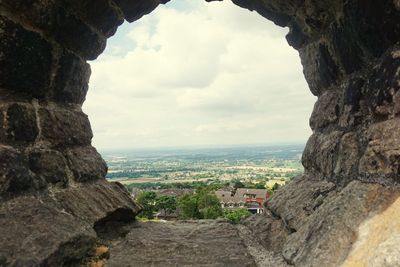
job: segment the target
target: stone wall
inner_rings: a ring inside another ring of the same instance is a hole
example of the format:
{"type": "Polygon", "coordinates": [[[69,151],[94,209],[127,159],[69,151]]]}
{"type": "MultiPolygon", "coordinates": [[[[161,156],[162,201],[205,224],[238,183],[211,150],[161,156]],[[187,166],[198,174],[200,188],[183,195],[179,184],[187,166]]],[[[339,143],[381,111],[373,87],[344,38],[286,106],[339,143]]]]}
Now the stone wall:
{"type": "Polygon", "coordinates": [[[378,2],[373,0],[359,1],[355,0],[349,1],[253,1],[233,0],[236,4],[255,10],[278,25],[290,27],[290,32],[287,36],[287,42],[299,52],[305,76],[311,91],[318,99],[310,119],[310,125],[313,131],[303,155],[303,164],[307,174],[343,184],[355,179],[371,181],[379,181],[383,183],[398,182],[400,153],[398,135],[399,116],[400,60],[400,14],[398,1],[387,0],[378,2]]]}
{"type": "Polygon", "coordinates": [[[135,204],[126,190],[118,184],[108,183],[105,179],[107,168],[105,161],[91,144],[93,135],[87,115],[83,113],[81,108],[86,96],[91,70],[87,60],[93,60],[104,50],[107,38],[113,35],[118,27],[124,20],[123,12],[114,2],[106,0],[87,1],[39,0],[26,1],[0,0],[0,202],[0,243],[0,266],[61,266],[80,262],[96,244],[96,233],[94,226],[98,221],[111,220],[133,221],[140,208],[135,204]]]}
{"type": "MultiPolygon", "coordinates": [[[[18,231],[18,227],[36,217],[39,225],[49,215],[61,218],[66,210],[70,217],[59,221],[59,229],[73,221],[82,225],[67,234],[61,233],[47,250],[39,243],[33,243],[37,248],[28,261],[39,263],[51,258],[59,244],[64,244],[77,236],[82,237],[83,228],[87,229],[85,248],[93,246],[93,224],[120,209],[133,216],[139,209],[121,188],[105,181],[107,166],[91,143],[92,135],[90,124],[81,107],[87,95],[90,67],[87,61],[96,59],[105,48],[107,40],[125,20],[133,22],[169,0],[0,0],[0,199],[2,203],[0,214],[1,236],[18,231]],[[43,217],[30,214],[24,207],[29,204],[40,210],[43,201],[49,214],[43,217]],[[26,217],[18,218],[18,224],[11,223],[8,214],[20,209],[28,212],[26,217]],[[79,205],[68,197],[79,199],[79,205]],[[82,215],[82,210],[95,210],[82,215]],[[88,189],[93,197],[86,197],[88,189]],[[96,201],[97,196],[102,202],[96,201]]],[[[299,52],[305,76],[312,93],[319,97],[309,122],[313,131],[303,155],[304,177],[298,180],[300,190],[283,189],[272,203],[271,211],[285,222],[289,232],[299,232],[304,218],[320,218],[314,212],[331,192],[338,194],[349,185],[354,187],[353,180],[392,186],[399,182],[400,168],[400,4],[398,0],[325,0],[232,0],[235,4],[256,12],[280,26],[287,26],[291,29],[287,37],[288,43],[299,52]],[[330,189],[321,194],[319,184],[330,189]],[[307,211],[304,206],[312,207],[319,198],[317,205],[307,211]],[[288,198],[300,200],[292,205],[288,198]],[[311,180],[315,188],[306,186],[311,180]]],[[[2,247],[0,251],[0,265],[12,264],[19,266],[12,248],[2,247]]],[[[288,251],[285,258],[289,263],[298,264],[305,261],[307,252],[300,257],[288,251]]],[[[84,249],[71,258],[80,258],[88,249],[84,249]]],[[[21,234],[16,238],[22,242],[27,236],[21,234]]],[[[61,262],[70,255],[59,256],[61,262]]],[[[291,235],[288,240],[296,240],[295,235],[291,235]]],[[[357,223],[351,229],[356,232],[357,223]]],[[[374,210],[372,203],[367,209],[374,210]]]]}

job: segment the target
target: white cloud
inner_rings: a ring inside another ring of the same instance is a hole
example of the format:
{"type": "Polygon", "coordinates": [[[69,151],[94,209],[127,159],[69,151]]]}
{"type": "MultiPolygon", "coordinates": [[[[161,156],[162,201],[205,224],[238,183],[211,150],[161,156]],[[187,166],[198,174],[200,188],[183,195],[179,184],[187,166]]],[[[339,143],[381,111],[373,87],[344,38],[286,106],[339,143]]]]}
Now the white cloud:
{"type": "Polygon", "coordinates": [[[297,52],[288,46],[284,37],[287,31],[274,25],[260,16],[235,6],[228,1],[210,3],[188,1],[192,2],[190,9],[180,9],[165,5],[132,25],[125,25],[99,59],[91,64],[93,72],[88,96],[83,108],[90,116],[95,136],[94,143],[98,148],[125,147],[172,146],[215,144],[263,143],[304,141],[310,133],[308,122],[314,100],[304,80],[297,52]]]}

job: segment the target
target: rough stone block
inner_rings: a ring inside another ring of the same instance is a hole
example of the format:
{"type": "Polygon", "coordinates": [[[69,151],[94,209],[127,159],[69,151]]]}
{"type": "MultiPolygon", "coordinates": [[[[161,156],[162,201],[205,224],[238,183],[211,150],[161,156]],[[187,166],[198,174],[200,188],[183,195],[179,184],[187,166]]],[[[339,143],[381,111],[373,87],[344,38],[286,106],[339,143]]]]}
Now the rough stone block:
{"type": "Polygon", "coordinates": [[[6,135],[7,129],[7,123],[6,119],[5,119],[7,115],[6,112],[7,107],[3,107],[5,106],[1,107],[0,108],[0,140],[5,142],[6,139],[7,141],[7,133],[6,135]]]}
{"type": "Polygon", "coordinates": [[[318,207],[314,204],[315,200],[321,196],[325,197],[337,186],[333,183],[322,180],[306,176],[297,176],[289,184],[279,189],[273,197],[268,203],[268,207],[273,213],[281,218],[292,232],[299,230],[303,225],[309,215],[313,213],[318,207]]]}
{"type": "Polygon", "coordinates": [[[29,105],[15,103],[9,106],[7,110],[6,117],[7,124],[6,127],[6,136],[8,141],[15,141],[30,142],[35,141],[38,135],[39,131],[37,125],[37,120],[35,111],[33,107],[29,105]]]}
{"type": "Polygon", "coordinates": [[[28,161],[26,157],[21,153],[11,147],[1,145],[0,148],[0,194],[10,193],[14,193],[29,189],[32,185],[32,177],[29,172],[28,165],[28,161]]]}
{"type": "Polygon", "coordinates": [[[334,23],[331,28],[331,37],[332,41],[331,44],[340,63],[345,72],[349,74],[361,68],[365,62],[366,58],[364,54],[362,49],[355,38],[353,38],[354,34],[353,29],[342,24],[338,24],[334,23]]]}
{"type": "MultiPolygon", "coordinates": [[[[298,2],[301,7],[295,11],[303,14],[299,16],[304,19],[307,25],[306,29],[307,28],[311,29],[315,33],[320,32],[326,30],[330,26],[333,21],[336,21],[337,14],[342,7],[341,5],[341,1],[331,2],[327,1],[313,0],[295,0],[293,1],[298,2]]],[[[289,2],[287,1],[281,1],[284,2],[289,2]]]]}
{"type": "Polygon", "coordinates": [[[41,150],[37,149],[29,153],[30,170],[34,172],[37,176],[49,183],[56,184],[66,185],[68,182],[68,178],[66,170],[67,167],[66,160],[63,155],[59,152],[54,150],[41,150]]]}
{"type": "Polygon", "coordinates": [[[61,7],[56,6],[54,13],[55,17],[51,22],[50,26],[48,29],[49,34],[54,37],[55,40],[63,46],[69,48],[86,59],[93,60],[97,58],[104,50],[106,46],[106,37],[100,35],[73,14],[61,7]]]}
{"type": "Polygon", "coordinates": [[[293,23],[290,28],[290,30],[288,34],[286,35],[286,39],[289,45],[296,49],[300,49],[306,42],[308,38],[308,37],[303,31],[303,30],[298,24],[294,23],[293,23]]]}
{"type": "Polygon", "coordinates": [[[38,34],[27,30],[4,17],[0,15],[0,86],[8,90],[22,92],[37,98],[42,98],[49,91],[52,57],[52,46],[38,34]]]}
{"type": "Polygon", "coordinates": [[[299,50],[300,54],[301,61],[304,68],[303,72],[312,93],[317,96],[321,94],[324,90],[335,83],[338,77],[339,73],[338,67],[332,57],[327,46],[319,42],[315,42],[305,46],[299,50]]]}
{"type": "Polygon", "coordinates": [[[288,14],[293,14],[300,4],[298,0],[292,1],[276,1],[278,2],[273,1],[255,0],[232,0],[233,3],[241,7],[248,9],[252,11],[254,10],[262,16],[272,21],[277,25],[283,27],[287,26],[290,20],[290,16],[288,14]]]}
{"type": "Polygon", "coordinates": [[[96,223],[106,218],[111,221],[119,219],[111,216],[116,211],[124,212],[126,217],[130,216],[130,221],[134,220],[135,214],[139,211],[139,207],[135,204],[127,191],[115,184],[103,180],[92,183],[69,188],[55,192],[50,196],[44,192],[33,195],[20,196],[0,203],[0,255],[0,261],[5,266],[80,266],[88,251],[94,247],[96,240],[96,233],[93,228],[96,223]]]}
{"type": "Polygon", "coordinates": [[[380,63],[373,68],[372,72],[369,76],[368,83],[364,88],[363,92],[366,96],[371,110],[376,113],[382,115],[389,115],[393,113],[393,98],[396,92],[400,90],[400,49],[395,49],[387,53],[381,58],[380,63]]]}
{"type": "Polygon", "coordinates": [[[41,139],[48,141],[55,146],[62,146],[64,147],[72,145],[89,145],[93,136],[87,115],[80,111],[76,111],[61,107],[59,108],[40,108],[39,112],[41,132],[41,139]]]}
{"type": "Polygon", "coordinates": [[[393,0],[395,6],[400,12],[400,0],[393,0]]]}
{"type": "Polygon", "coordinates": [[[84,102],[88,89],[88,85],[91,72],[90,65],[83,60],[77,56],[71,53],[66,52],[66,53],[62,55],[59,61],[59,67],[56,78],[55,87],[55,99],[60,102],[81,104],[84,102]]]}
{"type": "Polygon", "coordinates": [[[51,38],[58,42],[61,46],[68,48],[80,55],[84,58],[92,60],[97,58],[98,55],[104,50],[106,43],[106,37],[102,36],[93,29],[69,10],[62,6],[61,6],[59,1],[51,0],[46,1],[32,0],[27,1],[17,0],[3,0],[2,4],[6,9],[15,14],[17,14],[25,21],[44,32],[46,36],[51,38]]]}
{"type": "Polygon", "coordinates": [[[302,162],[306,173],[329,179],[333,176],[336,163],[336,159],[338,151],[338,145],[343,134],[342,132],[338,131],[334,131],[330,133],[314,133],[309,139],[304,150],[302,158],[302,162]]]}
{"type": "Polygon", "coordinates": [[[321,129],[328,125],[333,123],[337,120],[340,113],[340,105],[341,101],[340,94],[335,91],[326,91],[319,96],[317,101],[314,106],[313,112],[310,119],[310,125],[313,130],[321,129]]]}
{"type": "Polygon", "coordinates": [[[85,182],[93,180],[102,179],[106,176],[108,168],[105,162],[95,148],[91,146],[85,147],[79,147],[68,150],[67,155],[68,160],[70,169],[73,171],[75,180],[79,182],[85,182]]]}
{"type": "MultiPolygon", "coordinates": [[[[312,214],[306,218],[298,231],[288,236],[282,253],[286,261],[295,266],[353,266],[351,265],[341,265],[347,257],[352,246],[357,241],[359,227],[365,220],[373,214],[379,213],[392,202],[394,198],[398,197],[398,192],[384,186],[353,181],[339,192],[327,196],[321,206],[312,214]]],[[[371,253],[365,253],[364,257],[369,257],[371,253]]],[[[370,234],[375,237],[378,232],[374,232],[370,234]]]]}
{"type": "Polygon", "coordinates": [[[117,5],[123,12],[127,21],[132,22],[139,19],[143,16],[150,13],[152,11],[160,4],[164,4],[170,1],[171,0],[138,0],[134,1],[128,0],[113,0],[117,5]]]}
{"type": "Polygon", "coordinates": [[[357,176],[358,172],[358,168],[357,168],[359,160],[359,148],[358,137],[356,133],[351,132],[343,135],[341,139],[339,148],[338,152],[338,156],[336,166],[334,171],[336,175],[341,176],[343,180],[350,180],[357,176]]]}
{"type": "Polygon", "coordinates": [[[354,79],[350,79],[345,89],[344,96],[344,105],[349,106],[351,107],[351,111],[352,113],[356,112],[360,110],[360,103],[362,95],[363,87],[365,84],[365,80],[361,78],[352,78],[354,79]]]}
{"type": "Polygon", "coordinates": [[[0,204],[0,214],[7,214],[7,216],[0,216],[1,226],[1,238],[4,243],[0,248],[0,252],[5,262],[4,266],[65,266],[65,262],[74,263],[75,267],[93,245],[94,247],[96,235],[94,231],[90,226],[64,211],[62,211],[62,206],[50,197],[45,197],[37,198],[30,196],[22,196],[0,204]]]}
{"type": "Polygon", "coordinates": [[[355,0],[351,1],[346,1],[343,6],[343,20],[346,28],[351,31],[351,38],[348,39],[356,40],[361,48],[375,57],[379,57],[383,53],[392,45],[398,42],[400,38],[400,24],[397,22],[400,21],[400,12],[397,11],[392,0],[379,1],[369,0],[355,0]]]}
{"type": "Polygon", "coordinates": [[[119,8],[110,0],[88,0],[84,1],[80,0],[69,0],[62,2],[67,6],[72,7],[75,12],[80,15],[80,17],[93,27],[98,30],[107,37],[112,36],[116,31],[118,26],[124,22],[124,18],[123,14],[119,8]]]}
{"type": "Polygon", "coordinates": [[[287,229],[287,225],[281,220],[275,216],[267,209],[261,214],[254,215],[248,217],[241,220],[241,224],[245,225],[250,229],[253,234],[259,238],[263,246],[269,251],[277,253],[281,252],[284,242],[290,233],[289,229],[287,229]]]}
{"type": "Polygon", "coordinates": [[[370,114],[368,105],[363,93],[366,82],[364,78],[360,77],[352,77],[346,82],[344,82],[342,88],[344,88],[341,112],[340,113],[340,117],[338,123],[339,127],[351,131],[355,130],[355,126],[362,124],[368,118],[368,114],[370,114]]]}
{"type": "Polygon", "coordinates": [[[396,119],[389,120],[371,125],[367,133],[367,137],[369,142],[364,154],[360,160],[359,171],[360,174],[370,176],[389,176],[398,179],[400,172],[400,118],[394,118],[396,119]]]}

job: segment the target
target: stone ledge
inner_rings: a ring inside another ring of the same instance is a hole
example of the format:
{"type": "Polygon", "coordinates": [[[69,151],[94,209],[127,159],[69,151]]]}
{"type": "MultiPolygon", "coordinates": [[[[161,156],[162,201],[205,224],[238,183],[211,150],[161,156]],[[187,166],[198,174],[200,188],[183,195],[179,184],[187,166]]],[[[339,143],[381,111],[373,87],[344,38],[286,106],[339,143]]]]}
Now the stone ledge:
{"type": "Polygon", "coordinates": [[[61,266],[65,263],[80,262],[94,245],[96,240],[96,233],[93,228],[95,223],[111,214],[116,210],[124,210],[134,221],[134,215],[140,210],[130,197],[128,192],[117,184],[108,182],[104,180],[100,180],[93,183],[80,184],[76,187],[58,191],[51,194],[27,195],[14,198],[0,203],[0,226],[0,266],[61,266]]]}

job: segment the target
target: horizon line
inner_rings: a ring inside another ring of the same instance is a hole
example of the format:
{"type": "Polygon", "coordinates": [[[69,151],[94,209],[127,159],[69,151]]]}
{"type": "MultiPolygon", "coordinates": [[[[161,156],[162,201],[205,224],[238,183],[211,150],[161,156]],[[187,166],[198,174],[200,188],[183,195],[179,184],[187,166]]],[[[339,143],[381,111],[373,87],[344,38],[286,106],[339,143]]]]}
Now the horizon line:
{"type": "Polygon", "coordinates": [[[242,144],[225,144],[221,145],[217,144],[195,145],[170,146],[159,146],[137,147],[114,147],[102,148],[94,146],[98,151],[102,151],[106,152],[109,151],[113,151],[120,150],[118,151],[149,150],[159,150],[182,149],[220,149],[224,148],[247,147],[252,147],[273,146],[277,146],[300,145],[305,146],[307,141],[303,142],[299,141],[297,142],[286,142],[264,143],[242,144]]]}

